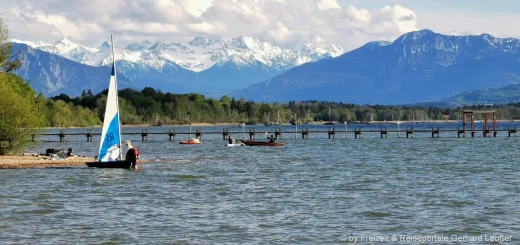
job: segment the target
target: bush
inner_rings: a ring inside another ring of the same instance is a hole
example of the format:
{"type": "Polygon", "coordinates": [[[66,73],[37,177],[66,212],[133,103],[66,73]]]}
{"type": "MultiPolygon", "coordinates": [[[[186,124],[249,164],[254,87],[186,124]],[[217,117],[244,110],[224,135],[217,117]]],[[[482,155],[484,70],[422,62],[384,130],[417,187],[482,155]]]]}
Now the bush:
{"type": "Polygon", "coordinates": [[[35,92],[18,76],[6,73],[0,73],[0,106],[0,133],[0,141],[10,141],[10,148],[4,149],[0,149],[0,155],[11,154],[22,150],[34,142],[28,140],[31,134],[36,133],[39,127],[43,125],[45,117],[39,110],[41,108],[36,98],[35,92]]]}

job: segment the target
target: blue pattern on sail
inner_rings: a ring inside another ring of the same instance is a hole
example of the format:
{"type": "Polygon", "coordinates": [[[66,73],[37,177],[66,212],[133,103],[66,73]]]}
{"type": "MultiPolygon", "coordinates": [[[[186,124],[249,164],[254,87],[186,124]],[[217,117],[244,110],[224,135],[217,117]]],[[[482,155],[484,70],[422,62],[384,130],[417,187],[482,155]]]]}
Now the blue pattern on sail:
{"type": "Polygon", "coordinates": [[[113,161],[119,158],[121,149],[119,144],[121,143],[120,138],[119,117],[117,113],[113,118],[110,123],[101,147],[99,154],[99,161],[113,161]]]}

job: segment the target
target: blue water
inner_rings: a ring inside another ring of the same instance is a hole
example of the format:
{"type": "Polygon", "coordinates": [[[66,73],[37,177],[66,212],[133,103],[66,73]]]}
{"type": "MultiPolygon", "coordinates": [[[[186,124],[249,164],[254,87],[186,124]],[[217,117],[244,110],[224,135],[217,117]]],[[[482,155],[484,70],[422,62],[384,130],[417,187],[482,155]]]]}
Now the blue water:
{"type": "MultiPolygon", "coordinates": [[[[456,132],[432,139],[429,134],[418,134],[409,139],[392,134],[381,140],[378,134],[366,134],[363,139],[354,139],[353,134],[337,134],[335,139],[330,139],[324,134],[310,134],[309,141],[287,134],[283,135],[286,145],[282,147],[226,147],[221,135],[204,135],[201,145],[179,145],[178,139],[189,136],[177,136],[175,141],[169,142],[167,135],[152,135],[147,142],[141,142],[139,135],[123,136],[123,140],[132,139],[148,163],[140,165],[137,171],[117,169],[96,169],[84,167],[0,170],[0,244],[127,244],[131,243],[150,244],[192,243],[201,244],[227,243],[266,244],[323,244],[344,243],[347,237],[406,235],[413,236],[447,236],[448,242],[427,242],[434,244],[450,244],[453,236],[513,236],[511,244],[519,244],[520,216],[520,168],[518,162],[518,148],[520,137],[507,137],[505,132],[494,138],[456,138],[456,132]]],[[[95,156],[100,141],[86,142],[85,136],[67,136],[67,142],[41,142],[29,151],[42,151],[46,148],[73,148],[78,155],[95,156]]],[[[172,127],[152,127],[149,131],[165,132],[172,127]]],[[[258,137],[272,128],[257,127],[258,137]]],[[[202,131],[222,131],[222,127],[205,127],[202,131]]],[[[142,128],[123,128],[123,132],[140,132],[142,128]]],[[[489,240],[457,243],[490,244],[489,240]]],[[[361,125],[378,130],[382,125],[361,125]]],[[[326,132],[329,127],[313,126],[326,132]]],[[[384,244],[404,244],[398,240],[384,244]]],[[[66,129],[83,133],[84,129],[66,129]]],[[[49,140],[57,140],[57,136],[47,136],[49,140]]],[[[416,124],[426,129],[432,125],[416,124]]],[[[239,126],[229,131],[242,131],[239,126]]],[[[295,130],[287,125],[283,130],[295,130]]],[[[175,127],[177,131],[190,129],[175,127]]]]}

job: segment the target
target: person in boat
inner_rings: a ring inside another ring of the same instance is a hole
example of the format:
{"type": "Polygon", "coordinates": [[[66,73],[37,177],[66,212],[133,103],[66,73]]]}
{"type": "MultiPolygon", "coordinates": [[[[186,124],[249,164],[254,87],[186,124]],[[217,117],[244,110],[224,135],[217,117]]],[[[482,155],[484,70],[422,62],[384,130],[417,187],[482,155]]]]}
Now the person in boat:
{"type": "Polygon", "coordinates": [[[126,146],[128,149],[127,153],[126,154],[126,161],[129,161],[131,164],[131,168],[136,169],[137,169],[138,158],[136,149],[133,147],[130,140],[127,140],[126,142],[126,146]]]}
{"type": "Polygon", "coordinates": [[[275,143],[275,139],[274,135],[270,135],[272,136],[268,137],[269,141],[269,143],[275,143]]]}
{"type": "Polygon", "coordinates": [[[68,150],[66,154],[68,157],[73,157],[74,155],[72,152],[72,148],[68,148],[68,150]]]}
{"type": "Polygon", "coordinates": [[[235,140],[230,136],[228,136],[228,143],[230,144],[234,144],[235,142],[235,140]]]}

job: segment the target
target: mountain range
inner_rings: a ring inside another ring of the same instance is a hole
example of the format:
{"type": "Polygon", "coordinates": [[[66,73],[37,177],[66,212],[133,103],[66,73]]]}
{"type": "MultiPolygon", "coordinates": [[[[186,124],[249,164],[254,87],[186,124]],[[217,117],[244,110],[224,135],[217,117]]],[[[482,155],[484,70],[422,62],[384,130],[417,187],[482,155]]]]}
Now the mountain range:
{"type": "MultiPolygon", "coordinates": [[[[362,104],[409,104],[439,101],[443,104],[458,105],[473,101],[477,103],[502,103],[518,101],[513,85],[520,84],[520,40],[512,38],[497,38],[487,34],[468,36],[457,36],[445,35],[426,30],[405,33],[392,42],[375,41],[341,55],[342,49],[332,45],[327,49],[320,49],[306,43],[293,49],[284,49],[256,39],[243,36],[227,40],[221,39],[196,38],[186,43],[161,42],[153,43],[146,41],[115,48],[121,88],[128,87],[139,89],[149,86],[166,92],[181,93],[195,92],[215,97],[225,94],[257,101],[323,100],[362,104]]],[[[96,93],[106,88],[107,73],[103,73],[111,62],[109,42],[104,42],[100,47],[94,48],[76,44],[65,38],[53,44],[35,43],[14,40],[14,48],[25,53],[27,61],[19,74],[30,80],[36,90],[50,96],[65,93],[74,97],[84,89],[91,89],[96,93]]]]}
{"type": "Polygon", "coordinates": [[[427,30],[405,33],[393,42],[372,42],[338,57],[300,65],[269,80],[232,93],[232,95],[258,101],[320,100],[331,101],[340,101],[361,104],[406,104],[418,102],[435,101],[454,96],[465,91],[482,89],[499,88],[507,85],[520,83],[520,40],[512,38],[497,38],[487,34],[475,36],[452,36],[444,35],[427,30]]]}
{"type": "MultiPolygon", "coordinates": [[[[93,92],[97,93],[108,88],[107,86],[111,70],[110,66],[103,66],[97,67],[81,64],[62,57],[41,50],[35,49],[25,44],[13,43],[12,46],[13,53],[21,52],[23,61],[21,68],[15,71],[15,73],[30,82],[32,88],[39,93],[42,93],[48,97],[58,95],[63,93],[72,96],[78,96],[84,91],[92,90],[93,92]]],[[[123,75],[118,75],[118,89],[129,88],[138,88],[123,75]]]]}
{"type": "MultiPolygon", "coordinates": [[[[244,88],[252,84],[267,80],[291,68],[305,63],[322,59],[335,57],[343,53],[343,49],[332,44],[326,49],[317,48],[306,42],[293,49],[284,49],[251,37],[241,36],[233,39],[213,39],[198,37],[187,43],[165,42],[152,43],[148,41],[130,44],[125,47],[115,46],[115,55],[118,67],[118,71],[140,88],[147,86],[166,91],[178,93],[198,92],[211,96],[220,96],[228,93],[234,89],[244,88]]],[[[111,44],[107,41],[103,42],[100,47],[90,47],[72,42],[66,39],[62,39],[52,44],[15,40],[11,42],[28,45],[32,48],[62,57],[82,64],[96,67],[107,66],[112,62],[111,51],[111,44]]],[[[45,90],[46,95],[56,95],[52,90],[45,90]]]]}

